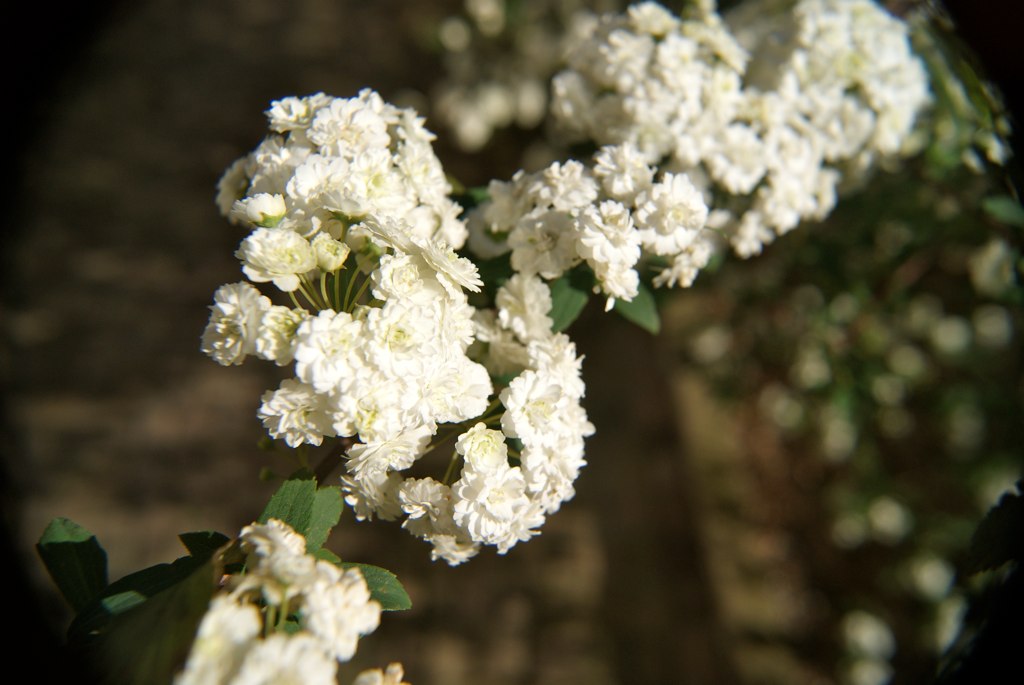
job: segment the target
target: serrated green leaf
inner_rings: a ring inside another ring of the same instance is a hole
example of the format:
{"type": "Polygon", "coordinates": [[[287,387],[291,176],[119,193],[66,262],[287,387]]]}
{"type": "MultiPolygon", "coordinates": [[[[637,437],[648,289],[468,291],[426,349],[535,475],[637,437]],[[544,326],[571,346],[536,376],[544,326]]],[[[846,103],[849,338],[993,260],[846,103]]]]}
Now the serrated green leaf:
{"type": "Polygon", "coordinates": [[[201,531],[199,532],[193,532],[183,533],[179,535],[179,539],[192,556],[207,558],[230,541],[228,537],[218,532],[212,531],[201,531]]]}
{"type": "Polygon", "coordinates": [[[316,490],[316,482],[311,477],[305,478],[297,478],[293,477],[283,483],[271,498],[266,507],[258,519],[259,523],[265,523],[272,518],[280,520],[292,527],[295,531],[304,536],[308,534],[311,521],[316,490]]]}
{"type": "Polygon", "coordinates": [[[653,334],[657,334],[660,330],[660,319],[653,293],[641,282],[637,295],[632,301],[616,300],[613,309],[624,318],[653,334]]]}
{"type": "Polygon", "coordinates": [[[334,526],[339,522],[343,507],[343,501],[340,488],[333,486],[317,489],[314,496],[310,522],[306,536],[306,547],[307,553],[314,553],[322,548],[334,526]]]}
{"type": "Polygon", "coordinates": [[[995,569],[1010,561],[1024,561],[1024,497],[1015,493],[1008,493],[988,512],[977,528],[971,540],[968,562],[969,569],[973,572],[995,569]]]}
{"type": "Polygon", "coordinates": [[[49,524],[37,544],[37,550],[54,582],[68,603],[77,613],[95,601],[107,586],[107,555],[95,536],[85,528],[67,518],[56,518],[49,524]]]}
{"type": "Polygon", "coordinates": [[[590,284],[582,277],[571,272],[564,275],[550,284],[552,307],[550,314],[552,321],[552,331],[559,332],[566,330],[580,315],[590,298],[590,284]]]}
{"type": "Polygon", "coordinates": [[[1011,197],[1006,195],[1001,195],[984,198],[981,204],[984,211],[997,220],[1005,224],[1020,227],[1024,227],[1024,207],[1018,202],[1011,197]]]}
{"type": "Polygon", "coordinates": [[[362,573],[371,593],[372,598],[381,604],[382,610],[387,611],[406,610],[412,608],[412,602],[401,583],[393,573],[385,569],[372,565],[348,562],[341,563],[342,568],[358,568],[362,573]]]}

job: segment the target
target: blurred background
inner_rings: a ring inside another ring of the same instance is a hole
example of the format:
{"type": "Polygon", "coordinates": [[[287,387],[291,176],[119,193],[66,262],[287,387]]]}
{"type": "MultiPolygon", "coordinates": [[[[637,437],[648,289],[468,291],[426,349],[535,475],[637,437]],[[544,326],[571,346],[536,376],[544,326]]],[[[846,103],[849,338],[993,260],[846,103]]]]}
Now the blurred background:
{"type": "MultiPolygon", "coordinates": [[[[392,525],[358,524],[347,513],[328,545],[344,557],[391,568],[405,584],[415,608],[385,617],[348,672],[401,660],[413,685],[609,683],[916,683],[931,679],[964,614],[972,585],[961,577],[970,535],[983,514],[1022,475],[1021,232],[1009,198],[1006,130],[997,102],[978,83],[979,63],[965,57],[946,23],[921,21],[914,39],[935,74],[936,109],[923,124],[920,155],[879,173],[823,223],[795,230],[750,263],[730,259],[664,300],[663,333],[654,338],[617,318],[589,308],[570,331],[583,355],[587,410],[596,428],[575,499],[549,520],[540,536],[500,558],[489,552],[457,569],[429,562],[429,548],[392,525]]],[[[197,349],[214,289],[238,278],[238,230],[219,216],[212,198],[221,172],[265,134],[263,112],[274,98],[320,91],[343,97],[372,86],[387,100],[425,113],[447,171],[469,187],[539,166],[558,153],[537,129],[546,105],[544,82],[557,66],[558,38],[579,8],[612,9],[616,2],[330,0],[185,2],[149,0],[72,10],[56,23],[40,7],[24,26],[33,47],[12,56],[15,179],[3,247],[4,511],[13,553],[39,598],[28,600],[59,631],[67,617],[31,547],[51,517],[66,515],[93,531],[110,553],[111,578],[182,555],[177,532],[214,529],[232,535],[257,515],[274,487],[258,473],[287,468],[283,456],[259,449],[258,396],[277,384],[279,370],[255,363],[225,370],[197,349]]],[[[999,2],[967,15],[952,5],[1011,98],[1019,94],[1020,59],[999,49],[1008,40],[999,2]]],[[[920,3],[897,2],[893,10],[910,14],[920,3]]]]}

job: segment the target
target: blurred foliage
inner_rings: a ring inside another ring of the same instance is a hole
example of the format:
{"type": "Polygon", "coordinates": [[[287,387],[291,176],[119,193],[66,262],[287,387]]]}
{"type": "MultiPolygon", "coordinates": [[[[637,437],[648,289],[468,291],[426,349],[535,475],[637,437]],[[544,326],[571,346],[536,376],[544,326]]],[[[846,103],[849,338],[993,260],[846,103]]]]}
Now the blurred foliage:
{"type": "MultiPolygon", "coordinates": [[[[915,20],[915,44],[931,70],[936,104],[917,134],[921,154],[911,161],[858,182],[824,224],[802,226],[747,263],[728,257],[693,286],[704,304],[699,318],[678,331],[679,356],[726,401],[751,408],[758,419],[773,426],[793,471],[813,462],[823,475],[824,534],[831,537],[832,549],[807,552],[810,584],[827,592],[835,625],[852,610],[871,612],[876,637],[890,630],[897,646],[865,654],[847,630],[838,676],[845,682],[918,682],[933,675],[940,656],[955,639],[970,597],[981,597],[993,579],[966,577],[976,567],[968,555],[972,533],[984,512],[1020,477],[1024,455],[1019,422],[1024,412],[1024,374],[1021,206],[1001,164],[1007,162],[1009,125],[994,91],[982,82],[935,16],[915,20]]],[[[988,558],[1010,536],[1023,534],[1018,523],[1016,529],[976,538],[974,558],[988,558]]]]}

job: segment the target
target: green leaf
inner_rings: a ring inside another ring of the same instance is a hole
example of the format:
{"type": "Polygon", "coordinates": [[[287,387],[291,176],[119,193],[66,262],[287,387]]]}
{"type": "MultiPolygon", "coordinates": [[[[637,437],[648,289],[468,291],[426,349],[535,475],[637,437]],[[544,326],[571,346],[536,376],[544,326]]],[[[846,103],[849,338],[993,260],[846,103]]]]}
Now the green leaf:
{"type": "Polygon", "coordinates": [[[132,608],[123,610],[113,617],[109,626],[98,639],[95,648],[103,665],[107,683],[123,685],[148,685],[152,683],[170,683],[174,672],[179,669],[187,656],[197,628],[207,608],[216,585],[215,563],[211,558],[204,563],[192,564],[188,572],[173,584],[132,608]]]}
{"type": "Polygon", "coordinates": [[[977,528],[971,541],[968,559],[968,568],[973,572],[995,569],[1010,561],[1024,561],[1024,497],[1016,493],[1006,493],[1000,500],[986,515],[977,528]]]}
{"type": "Polygon", "coordinates": [[[301,471],[287,479],[272,497],[258,520],[262,524],[273,518],[281,520],[306,538],[306,548],[308,553],[314,553],[321,548],[333,528],[339,521],[343,507],[340,489],[334,486],[317,489],[315,478],[307,471],[301,471]]]}
{"type": "Polygon", "coordinates": [[[201,532],[195,532],[183,533],[179,535],[179,539],[192,556],[207,558],[230,541],[228,537],[218,532],[212,531],[203,531],[201,532]]]}
{"type": "Polygon", "coordinates": [[[411,608],[412,602],[401,583],[393,573],[380,567],[365,564],[346,562],[341,565],[343,569],[357,568],[361,571],[371,593],[372,598],[380,603],[384,611],[406,610],[411,608]]]}
{"type": "Polygon", "coordinates": [[[341,567],[342,562],[341,559],[327,548],[322,547],[311,554],[315,557],[315,558],[330,562],[341,567]]]}
{"type": "Polygon", "coordinates": [[[575,269],[550,284],[550,288],[552,300],[552,309],[550,315],[553,323],[552,330],[556,332],[564,331],[577,319],[589,300],[592,283],[592,277],[589,272],[581,269],[575,269]]]}
{"type": "Polygon", "coordinates": [[[182,557],[171,563],[162,563],[128,575],[109,585],[98,599],[83,609],[73,621],[68,632],[69,641],[85,640],[88,636],[104,632],[114,618],[146,602],[154,596],[170,588],[186,579],[209,560],[210,555],[182,557]]]}
{"type": "Polygon", "coordinates": [[[633,300],[628,302],[620,299],[615,301],[614,310],[626,319],[653,334],[657,334],[660,330],[660,319],[653,293],[641,282],[637,295],[633,300]]]}
{"type": "Polygon", "coordinates": [[[993,218],[1005,224],[1020,227],[1024,227],[1024,207],[1018,202],[1011,197],[1006,195],[1001,195],[984,198],[981,203],[983,210],[993,218]]]}
{"type": "Polygon", "coordinates": [[[326,541],[332,529],[339,522],[343,507],[343,501],[340,488],[333,486],[317,489],[315,492],[310,521],[306,535],[306,547],[307,553],[314,553],[319,550],[326,541]]]}
{"type": "Polygon", "coordinates": [[[270,519],[278,519],[286,523],[303,536],[307,535],[312,518],[316,487],[316,481],[311,477],[290,478],[283,483],[271,498],[258,521],[264,524],[270,519]]]}
{"type": "Polygon", "coordinates": [[[46,528],[37,545],[37,550],[55,584],[76,613],[94,602],[108,584],[107,569],[107,555],[95,536],[85,528],[67,518],[55,518],[46,528]]]}

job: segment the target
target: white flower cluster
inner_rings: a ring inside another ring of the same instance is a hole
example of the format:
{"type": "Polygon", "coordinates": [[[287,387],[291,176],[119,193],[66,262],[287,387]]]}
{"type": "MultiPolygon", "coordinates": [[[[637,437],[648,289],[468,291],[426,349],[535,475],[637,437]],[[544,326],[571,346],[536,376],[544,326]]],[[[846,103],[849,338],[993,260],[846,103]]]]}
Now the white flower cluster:
{"type": "Polygon", "coordinates": [[[567,36],[571,35],[582,4],[596,11],[609,11],[622,5],[619,0],[536,0],[525,3],[508,0],[464,0],[461,14],[450,15],[439,23],[437,33],[438,42],[443,49],[444,77],[435,85],[431,97],[436,115],[454,135],[454,142],[464,150],[472,152],[483,148],[498,130],[513,126],[523,129],[532,129],[542,125],[548,106],[548,84],[552,75],[560,68],[567,36]]]}
{"type": "Polygon", "coordinates": [[[704,229],[709,215],[703,195],[686,174],[665,172],[657,179],[643,152],[632,142],[603,146],[594,156],[590,167],[574,160],[554,164],[535,174],[517,173],[510,182],[492,181],[488,187],[490,199],[470,216],[470,248],[489,258],[510,249],[513,270],[553,280],[584,260],[596,275],[595,292],[602,291],[608,296],[607,308],[611,308],[615,299],[630,301],[637,295],[640,281],[636,267],[643,253],[666,262],[655,283],[690,285],[712,254],[712,245],[704,229]]]}
{"type": "Polygon", "coordinates": [[[842,170],[864,171],[877,156],[900,153],[917,115],[930,99],[925,68],[910,50],[906,25],[869,0],[799,0],[780,22],[765,21],[762,2],[747,3],[728,19],[734,30],[705,3],[696,16],[681,20],[653,1],[630,7],[626,14],[602,16],[568,51],[568,68],[554,78],[552,114],[568,136],[602,145],[634,144],[647,163],[688,175],[715,208],[709,225],[724,231],[738,255],[757,255],[765,244],[807,219],[821,219],[833,209],[842,170]]]}
{"type": "Polygon", "coordinates": [[[253,152],[232,164],[220,181],[217,201],[222,213],[256,229],[238,251],[250,279],[256,282],[272,281],[283,290],[294,290],[294,278],[315,269],[328,247],[300,244],[297,236],[311,242],[321,233],[336,239],[345,233],[347,226],[369,216],[403,222],[415,238],[440,240],[457,249],[465,242],[465,228],[457,218],[461,208],[447,197],[451,189],[431,145],[434,138],[414,110],[398,108],[383,101],[377,93],[365,88],[356,98],[335,98],[321,93],[302,98],[290,97],[274,102],[267,112],[271,133],[253,152]]]}
{"type": "Polygon", "coordinates": [[[500,431],[481,421],[457,437],[454,459],[463,462],[460,478],[449,486],[429,477],[382,484],[381,501],[393,500],[376,511],[403,512],[409,516],[403,527],[434,545],[433,557],[455,565],[475,555],[481,544],[494,545],[500,554],[535,535],[547,516],[574,495],[573,483],[585,462],[583,441],[595,431],[580,404],[584,389],[574,344],[563,334],[551,334],[551,295],[546,285],[535,276],[515,275],[498,291],[498,309],[478,312],[478,338],[487,344],[482,359],[496,373],[518,373],[498,397],[505,410],[490,415],[500,418],[500,431]],[[509,465],[512,457],[519,464],[509,465]]]}
{"type": "MultiPolygon", "coordinates": [[[[501,553],[537,532],[536,527],[572,493],[572,482],[583,463],[583,437],[594,432],[579,404],[583,391],[575,349],[566,337],[551,333],[550,294],[544,283],[514,278],[498,293],[498,311],[479,311],[469,304],[465,290],[478,291],[482,285],[475,264],[453,252],[468,233],[443,194],[448,189],[420,121],[410,110],[397,110],[367,91],[343,101],[321,95],[277,101],[269,111],[272,129],[288,135],[268,138],[242,165],[250,181],[243,197],[231,204],[231,215],[253,228],[237,253],[250,282],[272,283],[291,297],[294,308],[277,305],[247,281],[223,286],[216,292],[201,349],[222,365],[241,364],[250,354],[294,369],[294,375],[263,395],[259,415],[270,435],[294,447],[336,437],[351,439],[343,482],[347,500],[360,519],[408,517],[406,528],[434,545],[434,557],[456,564],[475,554],[481,544],[496,546],[501,553]],[[502,468],[479,469],[462,445],[477,426],[511,442],[502,468]],[[456,437],[460,442],[443,482],[427,479],[404,480],[402,474],[424,455],[456,437]],[[548,424],[518,417],[549,405],[555,413],[548,424]],[[358,170],[383,157],[374,176],[358,170]],[[496,385],[490,374],[506,376],[496,385]]],[[[237,165],[228,171],[221,188],[236,187],[237,165]]]]}
{"type": "Polygon", "coordinates": [[[458,429],[448,477],[458,463],[462,465],[459,478],[450,484],[429,477],[401,479],[397,468],[360,471],[357,467],[364,448],[355,448],[343,486],[357,517],[393,519],[406,514],[405,529],[433,545],[432,557],[456,565],[474,556],[482,545],[493,545],[501,553],[536,534],[546,517],[574,495],[573,483],[585,462],[583,441],[595,431],[580,403],[585,388],[580,376],[580,359],[567,335],[552,333],[550,289],[538,277],[516,274],[498,290],[496,310],[479,310],[475,316],[476,355],[494,376],[514,376],[479,421],[466,421],[458,429]]]}
{"type": "MultiPolygon", "coordinates": [[[[305,539],[284,523],[273,518],[265,524],[253,524],[243,529],[240,536],[242,550],[247,554],[245,573],[233,578],[229,593],[215,595],[200,625],[184,670],[175,678],[175,685],[252,685],[284,682],[335,685],[339,662],[348,662],[354,655],[359,637],[373,632],[379,624],[381,606],[370,598],[370,591],[358,569],[342,570],[335,565],[306,554],[305,539]],[[290,632],[282,628],[291,615],[297,616],[298,628],[290,632]]],[[[388,671],[398,670],[396,684],[401,678],[401,666],[393,665],[388,671]]],[[[358,676],[371,683],[372,671],[358,676]]]]}

